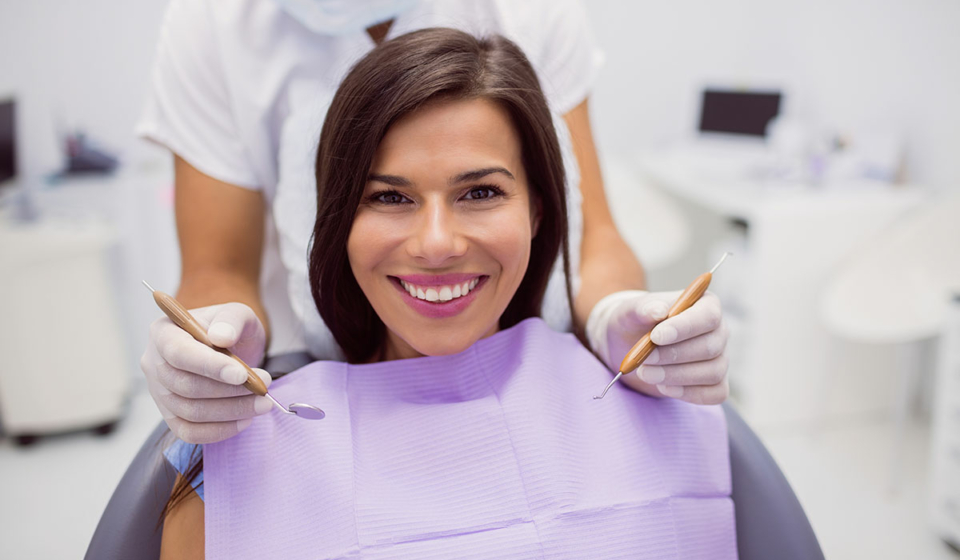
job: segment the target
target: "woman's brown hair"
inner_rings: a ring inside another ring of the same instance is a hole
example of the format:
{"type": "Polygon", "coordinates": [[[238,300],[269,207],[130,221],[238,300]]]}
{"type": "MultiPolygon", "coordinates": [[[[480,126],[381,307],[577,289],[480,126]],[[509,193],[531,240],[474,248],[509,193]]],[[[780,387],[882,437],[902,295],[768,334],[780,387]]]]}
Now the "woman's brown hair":
{"type": "Polygon", "coordinates": [[[342,82],[330,106],[322,131],[316,159],[317,211],[309,262],[311,290],[316,306],[349,362],[360,363],[375,359],[383,349],[387,330],[369,303],[352,274],[347,255],[347,241],[378,145],[392,124],[431,101],[442,99],[482,99],[494,102],[506,110],[521,141],[522,159],[534,200],[539,204],[542,217],[532,244],[527,272],[500,320],[500,329],[509,328],[525,318],[538,316],[553,265],[562,252],[568,301],[570,297],[565,180],[561,152],[549,109],[532,66],[517,45],[498,35],[480,39],[462,31],[445,28],[432,28],[412,32],[381,44],[356,64],[342,82]]]}
{"type": "MultiPolygon", "coordinates": [[[[345,77],[332,100],[321,133],[316,161],[317,211],[309,258],[309,272],[312,294],[318,310],[350,363],[368,362],[382,352],[387,331],[352,275],[347,254],[347,241],[377,147],[392,123],[432,101],[442,99],[486,99],[498,104],[508,112],[521,142],[522,159],[533,198],[540,206],[540,221],[525,276],[500,320],[500,328],[508,328],[527,318],[539,316],[546,286],[557,257],[562,255],[568,304],[572,310],[568,250],[565,178],[561,152],[550,112],[532,66],[517,45],[498,35],[480,39],[455,29],[435,28],[412,32],[382,43],[360,60],[345,77]]],[[[189,494],[192,482],[202,471],[202,456],[192,461],[176,485],[160,519],[189,494]]],[[[585,343],[583,333],[575,326],[575,334],[585,343]]]]}

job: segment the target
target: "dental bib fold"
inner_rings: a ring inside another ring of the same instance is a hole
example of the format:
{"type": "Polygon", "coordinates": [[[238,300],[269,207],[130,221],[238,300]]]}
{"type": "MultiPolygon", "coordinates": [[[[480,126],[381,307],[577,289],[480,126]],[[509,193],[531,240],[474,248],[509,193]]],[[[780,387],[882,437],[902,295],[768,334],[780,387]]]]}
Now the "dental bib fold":
{"type": "Polygon", "coordinates": [[[591,398],[612,374],[571,335],[554,332],[541,319],[530,319],[478,342],[461,354],[359,365],[317,361],[274,382],[269,389],[281,401],[315,402],[328,413],[322,422],[305,422],[275,414],[258,417],[247,430],[230,440],[204,446],[206,554],[207,559],[281,557],[323,559],[530,559],[733,559],[737,558],[726,424],[721,408],[647,397],[616,385],[602,402],[591,398]]]}

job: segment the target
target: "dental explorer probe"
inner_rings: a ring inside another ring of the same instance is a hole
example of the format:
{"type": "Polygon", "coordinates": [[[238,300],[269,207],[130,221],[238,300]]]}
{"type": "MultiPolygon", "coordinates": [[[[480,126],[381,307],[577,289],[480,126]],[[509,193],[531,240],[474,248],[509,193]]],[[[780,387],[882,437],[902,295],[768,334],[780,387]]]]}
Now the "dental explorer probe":
{"type": "Polygon", "coordinates": [[[218,352],[236,360],[247,371],[247,379],[242,385],[256,395],[268,397],[283,413],[297,416],[301,418],[315,420],[323,419],[326,415],[322,410],[312,405],[300,403],[292,403],[289,410],[268,393],[266,384],[243,360],[225,348],[218,347],[209,341],[205,330],[187,310],[174,298],[166,293],[155,290],[145,281],[141,281],[152,293],[155,301],[164,313],[178,326],[187,332],[196,340],[218,352]]]}
{"type": "MultiPolygon", "coordinates": [[[[702,297],[709,285],[713,274],[731,253],[725,252],[718,263],[709,271],[696,278],[686,289],[670,309],[665,319],[673,317],[686,310],[702,297]]],[[[618,374],[614,378],[605,388],[601,394],[593,399],[602,399],[613,385],[627,372],[635,371],[652,352],[656,347],[651,338],[652,328],[631,349],[624,358],[620,366],[618,374]]]]}

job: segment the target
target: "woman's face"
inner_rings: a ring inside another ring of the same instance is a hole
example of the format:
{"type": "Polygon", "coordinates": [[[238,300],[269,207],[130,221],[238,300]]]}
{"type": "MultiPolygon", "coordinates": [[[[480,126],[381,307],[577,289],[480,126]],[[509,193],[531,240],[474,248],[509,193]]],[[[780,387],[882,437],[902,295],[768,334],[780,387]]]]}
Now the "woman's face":
{"type": "Polygon", "coordinates": [[[497,331],[499,318],[507,307],[526,272],[538,216],[533,203],[521,157],[521,145],[508,114],[498,104],[482,99],[436,101],[394,123],[378,147],[348,241],[348,259],[358,284],[387,328],[386,359],[457,353],[497,331]]]}

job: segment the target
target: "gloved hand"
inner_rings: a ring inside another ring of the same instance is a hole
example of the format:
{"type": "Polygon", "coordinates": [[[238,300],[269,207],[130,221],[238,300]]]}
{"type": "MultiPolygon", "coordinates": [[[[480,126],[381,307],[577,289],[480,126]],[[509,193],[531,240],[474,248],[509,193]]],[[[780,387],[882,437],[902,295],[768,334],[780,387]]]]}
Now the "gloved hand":
{"type": "Polygon", "coordinates": [[[721,304],[717,296],[708,291],[691,307],[674,317],[664,320],[671,306],[677,301],[683,291],[667,292],[621,291],[610,295],[598,302],[589,315],[586,327],[587,338],[604,362],[613,372],[617,372],[621,362],[628,351],[646,333],[651,331],[651,340],[658,346],[636,372],[625,372],[620,381],[647,395],[672,397],[696,404],[717,404],[725,401],[729,393],[727,378],[727,359],[724,354],[728,336],[728,330],[722,318],[721,304]]]}
{"type": "MultiPolygon", "coordinates": [[[[239,363],[199,342],[165,316],[151,323],[149,342],[140,362],[151,394],[170,430],[180,439],[189,443],[212,443],[230,438],[249,426],[254,416],[267,413],[273,405],[268,398],[255,395],[242,386],[247,377],[246,371],[239,363]]],[[[249,306],[239,303],[227,303],[189,310],[197,322],[206,329],[211,343],[229,349],[251,367],[260,363],[265,353],[266,334],[261,322],[249,306]]],[[[253,369],[269,387],[271,376],[263,369],[253,369]]]]}

